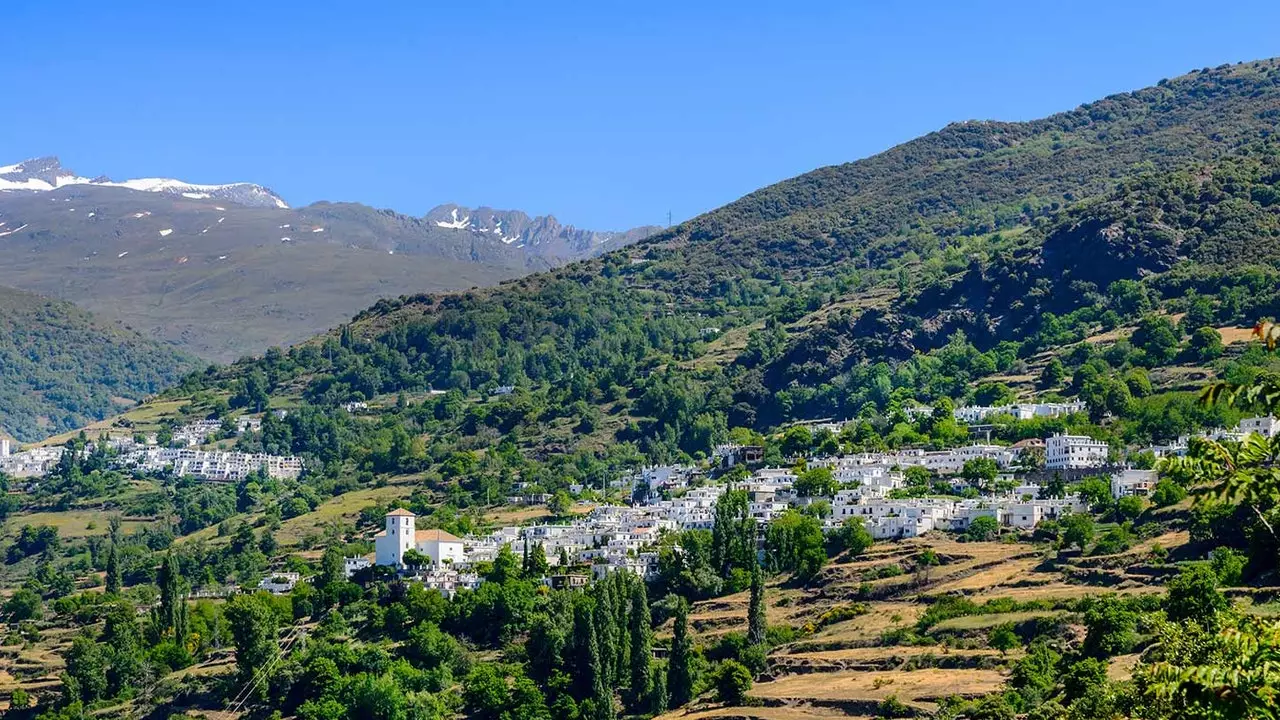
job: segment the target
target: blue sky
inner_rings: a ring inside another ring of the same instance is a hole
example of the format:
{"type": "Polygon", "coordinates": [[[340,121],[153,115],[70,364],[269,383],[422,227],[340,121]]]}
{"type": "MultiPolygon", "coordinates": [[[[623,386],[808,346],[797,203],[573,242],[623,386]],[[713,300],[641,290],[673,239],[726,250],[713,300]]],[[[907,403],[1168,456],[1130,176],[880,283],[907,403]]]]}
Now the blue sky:
{"type": "Polygon", "coordinates": [[[327,2],[323,0],[200,3],[2,0],[0,22],[8,39],[0,74],[0,164],[52,153],[81,175],[170,176],[197,182],[254,181],[270,186],[296,206],[320,199],[354,200],[418,215],[442,202],[517,208],[600,230],[691,217],[763,186],[820,166],[856,160],[959,119],[1032,119],[1200,67],[1280,55],[1280,2],[1055,3],[1036,10],[1036,3],[678,2],[327,2]]]}

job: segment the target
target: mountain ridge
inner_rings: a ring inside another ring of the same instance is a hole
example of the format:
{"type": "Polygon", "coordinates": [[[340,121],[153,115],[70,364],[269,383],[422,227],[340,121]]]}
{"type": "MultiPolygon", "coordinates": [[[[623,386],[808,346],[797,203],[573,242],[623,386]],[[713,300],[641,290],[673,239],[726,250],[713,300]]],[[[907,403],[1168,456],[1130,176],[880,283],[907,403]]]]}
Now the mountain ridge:
{"type": "Polygon", "coordinates": [[[176,344],[210,360],[224,361],[301,341],[339,323],[381,298],[410,292],[463,290],[550,268],[642,238],[658,228],[640,228],[623,232],[599,232],[562,225],[549,216],[532,218],[522,212],[482,209],[490,217],[507,222],[507,234],[490,232],[492,225],[444,227],[434,221],[360,204],[322,201],[293,209],[264,187],[250,184],[205,186],[164,179],[117,181],[79,177],[51,157],[0,167],[0,237],[7,262],[0,263],[0,283],[70,300],[108,318],[124,322],[152,338],[176,344]]]}

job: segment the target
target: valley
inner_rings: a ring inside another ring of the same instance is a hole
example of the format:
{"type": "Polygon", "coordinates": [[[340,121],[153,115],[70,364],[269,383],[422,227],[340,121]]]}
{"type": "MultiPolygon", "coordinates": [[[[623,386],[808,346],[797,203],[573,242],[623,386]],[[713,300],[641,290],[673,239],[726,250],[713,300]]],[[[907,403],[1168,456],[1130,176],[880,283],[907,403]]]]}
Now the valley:
{"type": "Polygon", "coordinates": [[[1262,60],[1199,70],[1033,122],[959,122],[874,156],[787,179],[673,227],[604,235],[491,209],[442,206],[420,219],[348,204],[219,204],[214,186],[146,184],[176,192],[14,175],[24,190],[0,194],[0,222],[15,224],[0,280],[84,301],[105,323],[62,302],[16,293],[14,306],[56,331],[68,316],[94,330],[50,342],[72,358],[44,359],[19,346],[14,418],[29,439],[4,455],[0,582],[9,631],[0,647],[0,693],[12,718],[336,718],[512,720],[930,718],[945,720],[1267,717],[1276,688],[1277,486],[1280,263],[1280,60],[1262,60]],[[95,357],[128,359],[86,374],[85,383],[116,377],[124,399],[52,424],[22,405],[81,392],[53,388],[95,357]],[[198,364],[174,345],[219,362],[198,364]]]}

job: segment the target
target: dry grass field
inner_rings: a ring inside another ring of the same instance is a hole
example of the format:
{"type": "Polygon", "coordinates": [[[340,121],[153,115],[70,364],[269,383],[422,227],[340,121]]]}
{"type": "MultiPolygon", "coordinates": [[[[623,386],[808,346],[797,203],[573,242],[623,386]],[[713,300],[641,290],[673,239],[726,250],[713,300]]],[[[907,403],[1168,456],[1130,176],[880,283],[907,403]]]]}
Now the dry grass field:
{"type": "MultiPolygon", "coordinates": [[[[1003,688],[1013,663],[1024,654],[1020,647],[1004,653],[987,646],[987,634],[1002,624],[1023,627],[1058,617],[1070,621],[1070,611],[1047,608],[985,613],[950,618],[929,626],[915,643],[899,644],[896,638],[905,632],[922,632],[916,626],[934,596],[961,595],[982,602],[998,598],[1057,602],[1110,593],[1125,594],[1162,592],[1155,575],[1131,574],[1129,565],[1142,565],[1155,544],[1171,551],[1189,542],[1185,531],[1145,540],[1119,556],[1081,558],[1068,553],[1056,558],[1044,549],[1023,543],[964,542],[942,535],[878,544],[856,560],[837,560],[824,569],[821,582],[809,588],[778,580],[766,585],[769,624],[796,627],[797,638],[772,650],[765,669],[749,694],[757,705],[725,707],[703,704],[664,716],[665,720],[815,720],[880,716],[881,704],[891,698],[919,716],[933,711],[944,697],[976,697],[1003,688]],[[836,607],[859,607],[863,612],[851,618],[823,624],[822,615],[836,607]],[[924,549],[932,549],[942,562],[923,571],[914,563],[924,549]]],[[[695,604],[690,613],[691,626],[699,643],[711,648],[725,632],[745,632],[748,595],[744,592],[695,604]]],[[[1137,658],[1126,656],[1113,660],[1108,672],[1119,679],[1130,675],[1137,658]]],[[[658,633],[664,643],[671,627],[669,621],[658,633]]]]}

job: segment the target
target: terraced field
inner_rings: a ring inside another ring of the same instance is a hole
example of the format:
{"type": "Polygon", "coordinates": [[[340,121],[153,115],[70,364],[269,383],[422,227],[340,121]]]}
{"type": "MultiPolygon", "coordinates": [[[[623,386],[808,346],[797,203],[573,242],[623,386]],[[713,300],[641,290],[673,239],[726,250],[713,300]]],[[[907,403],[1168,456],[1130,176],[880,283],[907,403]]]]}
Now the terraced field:
{"type": "MultiPolygon", "coordinates": [[[[1171,533],[1144,541],[1118,556],[1079,557],[1024,543],[971,543],[940,536],[879,544],[856,560],[832,563],[823,572],[821,580],[808,588],[781,581],[768,585],[768,623],[798,628],[798,639],[772,649],[766,668],[751,690],[752,706],[719,707],[705,702],[665,716],[666,720],[815,720],[882,716],[889,702],[907,714],[928,715],[945,697],[975,697],[1000,689],[1007,681],[1011,664],[1023,654],[1020,648],[1003,653],[987,645],[987,634],[997,626],[1028,627],[1045,622],[1078,623],[1059,603],[1090,595],[1163,592],[1163,570],[1145,561],[1155,544],[1175,552],[1189,541],[1185,533],[1171,533]],[[1043,602],[1045,608],[958,616],[922,628],[917,625],[934,597],[957,594],[979,602],[1000,598],[1043,602]],[[917,566],[925,549],[932,549],[941,563],[930,567],[917,566]],[[860,611],[855,617],[832,622],[836,609],[860,611]]],[[[690,615],[691,626],[706,647],[727,632],[745,632],[748,594],[742,593],[696,604],[690,615]]],[[[1116,677],[1127,677],[1138,657],[1124,655],[1113,662],[1109,672],[1116,677]]]]}

